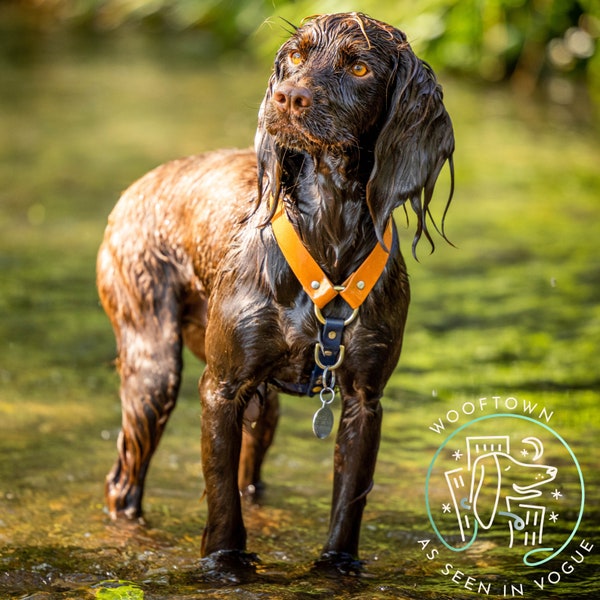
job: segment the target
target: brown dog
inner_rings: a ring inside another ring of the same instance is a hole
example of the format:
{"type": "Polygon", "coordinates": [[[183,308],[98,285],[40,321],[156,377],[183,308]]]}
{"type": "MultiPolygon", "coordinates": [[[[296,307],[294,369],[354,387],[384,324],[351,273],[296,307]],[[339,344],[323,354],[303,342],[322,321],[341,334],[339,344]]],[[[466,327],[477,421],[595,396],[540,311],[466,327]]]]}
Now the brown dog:
{"type": "Polygon", "coordinates": [[[272,440],[278,417],[277,390],[307,394],[325,387],[324,406],[338,388],[341,394],[342,408],[335,449],[333,494],[330,529],[321,560],[335,565],[349,563],[357,557],[361,517],[372,482],[380,436],[382,392],[399,359],[409,300],[408,279],[391,217],[393,210],[409,200],[418,222],[412,250],[423,233],[431,241],[426,219],[437,176],[447,159],[451,167],[454,142],[451,122],[442,102],[442,93],[430,68],[414,55],[402,31],[358,13],[318,16],[302,25],[279,50],[259,116],[255,151],[221,151],[170,162],[145,175],[126,191],[111,214],[98,259],[98,289],[117,338],[123,416],[116,463],[107,478],[106,499],[112,517],[140,518],[145,475],[177,397],[184,343],[207,364],[199,385],[202,404],[202,463],[209,509],[201,553],[244,553],[246,541],[239,493],[258,489],[262,461],[272,440]],[[300,270],[309,263],[323,273],[323,281],[300,282],[291,259],[284,256],[275,234],[274,213],[311,257],[300,259],[300,270]],[[341,285],[364,263],[363,275],[355,286],[367,294],[355,301],[344,299],[341,285]],[[373,252],[385,259],[375,272],[366,258],[373,252]],[[323,282],[331,297],[317,299],[311,295],[323,282]]]}

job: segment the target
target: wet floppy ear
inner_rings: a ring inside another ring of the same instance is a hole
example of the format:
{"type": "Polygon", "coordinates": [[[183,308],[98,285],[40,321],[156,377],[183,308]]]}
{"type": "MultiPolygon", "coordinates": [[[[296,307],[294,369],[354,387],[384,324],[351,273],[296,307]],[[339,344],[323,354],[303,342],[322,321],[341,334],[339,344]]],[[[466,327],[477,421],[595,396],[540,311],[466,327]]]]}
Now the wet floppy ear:
{"type": "MultiPolygon", "coordinates": [[[[267,130],[265,123],[265,112],[267,104],[271,101],[273,90],[277,80],[278,66],[276,61],[275,69],[268,82],[267,89],[259,110],[258,123],[254,143],[257,158],[258,180],[258,191],[256,209],[264,199],[270,201],[271,196],[277,201],[280,192],[281,176],[281,161],[278,156],[279,152],[273,137],[267,130]]],[[[272,213],[276,207],[276,202],[272,202],[272,213]]]]}
{"type": "Polygon", "coordinates": [[[399,51],[397,66],[392,84],[393,89],[384,123],[375,144],[374,155],[374,165],[367,187],[367,203],[374,222],[379,240],[383,245],[383,232],[393,210],[408,200],[417,217],[417,226],[413,244],[413,255],[422,233],[429,240],[433,252],[434,244],[427,227],[427,215],[431,218],[429,207],[437,178],[444,163],[448,160],[451,173],[451,189],[444,213],[444,218],[452,197],[454,177],[452,156],[454,149],[454,138],[451,120],[443,104],[443,94],[430,67],[415,56],[407,44],[403,44],[399,51]]]}

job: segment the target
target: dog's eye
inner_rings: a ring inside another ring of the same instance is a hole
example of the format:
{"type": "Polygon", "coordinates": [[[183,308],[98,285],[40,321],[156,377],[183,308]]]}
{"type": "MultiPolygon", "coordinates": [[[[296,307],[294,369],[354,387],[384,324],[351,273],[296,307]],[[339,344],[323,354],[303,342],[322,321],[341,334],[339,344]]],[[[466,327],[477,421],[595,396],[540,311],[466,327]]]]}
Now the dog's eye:
{"type": "Polygon", "coordinates": [[[361,62],[357,62],[352,65],[351,69],[350,69],[352,74],[357,77],[362,77],[366,76],[369,72],[368,68],[365,64],[361,62]]]}
{"type": "Polygon", "coordinates": [[[291,52],[290,51],[289,58],[290,62],[294,65],[296,66],[300,65],[303,61],[303,57],[300,51],[295,50],[291,52]]]}

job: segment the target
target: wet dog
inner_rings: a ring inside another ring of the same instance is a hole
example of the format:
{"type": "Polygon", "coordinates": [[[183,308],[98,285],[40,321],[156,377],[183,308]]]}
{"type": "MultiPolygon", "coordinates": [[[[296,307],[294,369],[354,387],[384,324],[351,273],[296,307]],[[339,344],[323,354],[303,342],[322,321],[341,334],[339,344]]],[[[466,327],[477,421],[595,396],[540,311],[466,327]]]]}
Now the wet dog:
{"type": "Polygon", "coordinates": [[[245,552],[246,538],[239,492],[255,493],[261,486],[261,464],[272,440],[278,418],[278,391],[304,394],[320,390],[340,390],[342,407],[335,448],[333,493],[329,532],[320,561],[340,565],[357,560],[362,513],[372,484],[379,443],[382,414],[380,398],[399,358],[409,301],[409,284],[391,213],[401,205],[410,206],[417,216],[413,248],[423,235],[433,244],[428,226],[429,206],[437,176],[447,160],[452,168],[454,140],[451,122],[443,104],[442,92],[431,69],[414,55],[403,32],[360,13],[317,16],[303,24],[279,50],[260,111],[254,150],[216,152],[169,162],[144,176],[124,193],[110,216],[97,264],[99,294],[116,334],[121,382],[122,427],[118,441],[118,458],[106,480],[106,500],[112,517],[140,518],[146,470],[178,396],[184,343],[207,364],[199,385],[202,407],[202,462],[208,509],[201,554],[245,552]],[[275,234],[275,218],[280,218],[307,259],[323,277],[303,282],[275,234]],[[343,293],[363,264],[362,275],[355,283],[359,301],[343,293]],[[311,294],[322,284],[331,292],[324,301],[311,294]],[[325,362],[315,380],[315,346],[325,362]],[[380,254],[376,272],[369,262],[371,254],[380,254]],[[326,362],[333,352],[335,364],[326,362]],[[335,344],[327,350],[332,334],[335,344]]]}

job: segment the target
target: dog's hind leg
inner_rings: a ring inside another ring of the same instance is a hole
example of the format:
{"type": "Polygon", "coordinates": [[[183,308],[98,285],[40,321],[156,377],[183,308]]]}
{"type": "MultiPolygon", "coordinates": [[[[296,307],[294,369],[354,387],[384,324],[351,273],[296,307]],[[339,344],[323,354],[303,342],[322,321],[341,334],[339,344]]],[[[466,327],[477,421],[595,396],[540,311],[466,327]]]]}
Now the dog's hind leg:
{"type": "Polygon", "coordinates": [[[241,492],[248,497],[259,497],[264,485],[261,478],[261,467],[266,454],[273,440],[279,416],[279,401],[277,391],[265,384],[259,388],[258,392],[250,401],[244,415],[244,426],[242,440],[242,447],[238,475],[238,485],[241,492]]]}
{"type": "Polygon", "coordinates": [[[120,330],[119,349],[119,368],[121,380],[122,425],[117,444],[118,457],[106,480],[105,494],[110,514],[114,518],[122,516],[132,519],[142,517],[142,499],[146,474],[152,457],[156,449],[170,414],[175,405],[179,388],[182,365],[181,352],[181,339],[175,323],[149,319],[143,329],[127,327],[120,330]]]}
{"type": "Polygon", "coordinates": [[[118,457],[105,482],[105,498],[112,518],[123,517],[134,519],[141,517],[144,482],[150,461],[156,449],[170,414],[175,405],[179,389],[182,366],[181,308],[174,272],[167,263],[162,263],[160,277],[145,277],[138,261],[137,279],[125,275],[134,269],[125,270],[123,264],[114,260],[114,254],[104,246],[99,256],[98,287],[102,303],[113,325],[118,347],[118,368],[121,380],[120,393],[122,409],[122,424],[117,443],[118,457]],[[139,282],[152,282],[145,287],[139,282]]]}
{"type": "Polygon", "coordinates": [[[118,457],[106,480],[105,495],[111,517],[116,518],[122,516],[132,519],[142,517],[142,500],[145,479],[150,461],[156,449],[170,414],[175,405],[179,388],[182,365],[181,352],[181,339],[174,322],[157,321],[153,318],[148,320],[142,329],[126,326],[119,331],[119,367],[121,382],[122,425],[117,444],[118,457]]]}
{"type": "Polygon", "coordinates": [[[150,322],[143,330],[128,328],[120,330],[119,368],[121,380],[122,427],[117,441],[118,457],[106,480],[105,494],[111,518],[124,517],[134,519],[142,516],[142,501],[145,479],[150,462],[159,442],[170,414],[175,405],[179,388],[182,364],[181,353],[181,342],[173,323],[150,322]]]}

